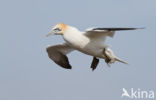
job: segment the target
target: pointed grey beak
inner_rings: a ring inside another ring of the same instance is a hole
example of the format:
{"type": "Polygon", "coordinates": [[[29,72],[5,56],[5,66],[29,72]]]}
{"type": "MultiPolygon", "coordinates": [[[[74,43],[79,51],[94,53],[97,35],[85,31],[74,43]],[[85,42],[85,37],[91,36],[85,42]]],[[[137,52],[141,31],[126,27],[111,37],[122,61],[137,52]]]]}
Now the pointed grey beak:
{"type": "Polygon", "coordinates": [[[52,30],[49,32],[48,33],[46,36],[47,37],[51,35],[54,35],[56,33],[52,30]]]}

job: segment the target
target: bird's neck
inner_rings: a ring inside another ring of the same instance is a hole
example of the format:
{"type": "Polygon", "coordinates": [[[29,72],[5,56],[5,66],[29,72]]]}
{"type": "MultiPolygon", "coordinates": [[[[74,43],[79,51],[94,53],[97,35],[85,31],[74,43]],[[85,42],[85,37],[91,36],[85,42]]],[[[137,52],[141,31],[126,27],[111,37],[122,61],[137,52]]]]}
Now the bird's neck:
{"type": "Polygon", "coordinates": [[[82,48],[88,44],[89,43],[89,39],[84,35],[81,33],[83,32],[81,32],[77,29],[73,27],[69,27],[69,29],[64,33],[63,37],[65,41],[75,47],[82,48]]]}

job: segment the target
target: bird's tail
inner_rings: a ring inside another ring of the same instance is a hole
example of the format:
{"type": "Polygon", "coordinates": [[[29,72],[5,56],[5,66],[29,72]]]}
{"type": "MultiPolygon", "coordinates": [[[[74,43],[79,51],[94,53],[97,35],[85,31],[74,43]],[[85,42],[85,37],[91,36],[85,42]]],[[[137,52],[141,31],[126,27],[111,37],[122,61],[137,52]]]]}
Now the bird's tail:
{"type": "Polygon", "coordinates": [[[115,60],[125,64],[129,64],[128,63],[124,61],[117,57],[116,56],[115,60]]]}

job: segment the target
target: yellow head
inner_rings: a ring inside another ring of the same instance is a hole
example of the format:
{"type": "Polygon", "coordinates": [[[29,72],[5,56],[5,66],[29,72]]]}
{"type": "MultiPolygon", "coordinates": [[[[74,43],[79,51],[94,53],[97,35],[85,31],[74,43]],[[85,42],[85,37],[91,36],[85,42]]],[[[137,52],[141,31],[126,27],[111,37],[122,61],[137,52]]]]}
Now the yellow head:
{"type": "Polygon", "coordinates": [[[63,35],[67,29],[68,27],[66,24],[60,23],[56,25],[52,28],[52,29],[47,35],[47,36],[52,35],[63,35]]]}

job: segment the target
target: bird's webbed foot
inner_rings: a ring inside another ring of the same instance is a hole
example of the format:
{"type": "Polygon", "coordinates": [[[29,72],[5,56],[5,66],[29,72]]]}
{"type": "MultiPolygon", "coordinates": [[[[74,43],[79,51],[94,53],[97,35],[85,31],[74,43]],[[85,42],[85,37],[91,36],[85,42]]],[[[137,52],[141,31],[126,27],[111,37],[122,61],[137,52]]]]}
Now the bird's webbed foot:
{"type": "Polygon", "coordinates": [[[90,68],[91,68],[93,72],[96,68],[99,62],[99,59],[95,57],[93,57],[92,63],[90,68]]]}

